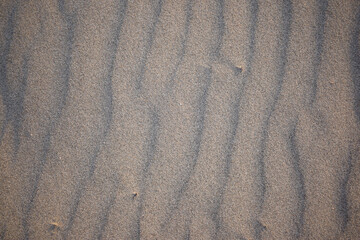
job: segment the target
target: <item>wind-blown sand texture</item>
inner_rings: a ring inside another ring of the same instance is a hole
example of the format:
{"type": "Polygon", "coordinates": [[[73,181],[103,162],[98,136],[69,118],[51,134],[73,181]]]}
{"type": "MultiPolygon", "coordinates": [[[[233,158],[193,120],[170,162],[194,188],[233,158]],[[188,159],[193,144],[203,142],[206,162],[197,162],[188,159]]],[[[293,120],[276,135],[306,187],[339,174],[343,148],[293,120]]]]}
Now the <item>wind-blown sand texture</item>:
{"type": "Polygon", "coordinates": [[[0,175],[0,239],[277,239],[354,239],[360,239],[360,46],[360,0],[162,0],[158,1],[86,0],[1,0],[0,5],[0,175]]]}

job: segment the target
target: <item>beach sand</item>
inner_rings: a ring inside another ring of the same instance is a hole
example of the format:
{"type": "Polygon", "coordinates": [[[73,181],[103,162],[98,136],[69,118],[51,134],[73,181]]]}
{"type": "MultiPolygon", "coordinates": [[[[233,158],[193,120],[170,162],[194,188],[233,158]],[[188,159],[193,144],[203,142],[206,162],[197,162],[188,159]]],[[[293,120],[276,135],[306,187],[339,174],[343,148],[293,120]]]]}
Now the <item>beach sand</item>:
{"type": "Polygon", "coordinates": [[[360,127],[360,2],[355,0],[301,0],[297,1],[243,0],[216,0],[105,1],[37,0],[19,1],[3,0],[0,4],[0,213],[0,239],[257,239],[360,239],[360,127]]]}

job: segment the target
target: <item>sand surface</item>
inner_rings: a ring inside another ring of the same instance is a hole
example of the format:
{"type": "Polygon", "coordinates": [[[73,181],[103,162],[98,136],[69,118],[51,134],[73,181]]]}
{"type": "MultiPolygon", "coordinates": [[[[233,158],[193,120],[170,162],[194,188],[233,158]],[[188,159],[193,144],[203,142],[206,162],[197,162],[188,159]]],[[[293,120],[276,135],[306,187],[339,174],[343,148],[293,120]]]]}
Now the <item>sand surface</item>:
{"type": "Polygon", "coordinates": [[[359,240],[360,235],[360,1],[354,0],[145,0],[126,1],[112,0],[0,0],[0,240],[29,239],[239,239],[244,240],[323,239],[359,240]]]}

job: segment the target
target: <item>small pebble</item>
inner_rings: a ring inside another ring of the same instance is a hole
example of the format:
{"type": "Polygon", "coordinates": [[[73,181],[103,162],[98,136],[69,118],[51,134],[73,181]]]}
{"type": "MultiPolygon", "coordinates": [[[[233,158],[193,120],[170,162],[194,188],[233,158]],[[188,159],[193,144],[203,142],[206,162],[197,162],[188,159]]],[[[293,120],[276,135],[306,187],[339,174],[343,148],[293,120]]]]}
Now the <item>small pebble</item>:
{"type": "Polygon", "coordinates": [[[235,75],[237,75],[241,73],[242,73],[243,70],[241,66],[237,66],[239,67],[235,67],[235,75]]]}

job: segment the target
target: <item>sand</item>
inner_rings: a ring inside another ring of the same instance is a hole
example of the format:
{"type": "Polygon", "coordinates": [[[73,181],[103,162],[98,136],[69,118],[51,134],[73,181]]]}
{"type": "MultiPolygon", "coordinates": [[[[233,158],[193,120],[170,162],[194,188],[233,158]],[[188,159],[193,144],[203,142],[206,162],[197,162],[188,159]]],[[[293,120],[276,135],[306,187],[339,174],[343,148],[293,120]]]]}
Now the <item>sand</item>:
{"type": "Polygon", "coordinates": [[[353,0],[268,1],[264,0],[230,1],[199,0],[121,1],[110,0],[102,1],[38,0],[20,1],[2,0],[0,6],[0,239],[273,239],[360,239],[360,62],[360,2],[353,0]]]}

